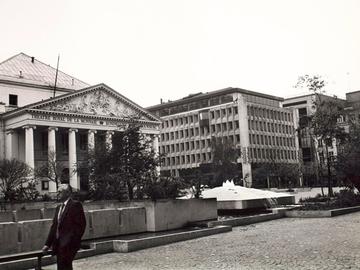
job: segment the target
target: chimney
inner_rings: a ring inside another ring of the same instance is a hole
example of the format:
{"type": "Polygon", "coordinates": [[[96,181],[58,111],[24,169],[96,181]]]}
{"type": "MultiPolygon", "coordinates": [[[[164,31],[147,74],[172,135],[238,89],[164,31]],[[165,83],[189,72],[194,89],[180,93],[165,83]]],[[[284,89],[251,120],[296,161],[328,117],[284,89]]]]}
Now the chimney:
{"type": "Polygon", "coordinates": [[[164,99],[160,98],[160,104],[163,104],[163,100],[164,99]]]}
{"type": "Polygon", "coordinates": [[[31,57],[31,62],[34,63],[35,57],[31,57]]]}

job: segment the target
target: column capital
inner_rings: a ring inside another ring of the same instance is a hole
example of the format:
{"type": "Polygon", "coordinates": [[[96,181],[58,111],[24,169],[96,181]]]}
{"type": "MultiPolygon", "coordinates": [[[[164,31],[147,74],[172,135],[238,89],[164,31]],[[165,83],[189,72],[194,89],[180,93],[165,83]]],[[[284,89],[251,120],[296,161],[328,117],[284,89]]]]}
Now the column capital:
{"type": "Polygon", "coordinates": [[[115,134],[114,133],[114,131],[112,130],[108,130],[107,129],[106,134],[111,135],[115,134]]]}
{"type": "Polygon", "coordinates": [[[55,130],[53,131],[58,131],[58,127],[48,127],[49,132],[50,131],[55,130]]]}
{"type": "Polygon", "coordinates": [[[9,129],[5,131],[6,135],[13,134],[15,131],[13,129],[9,129]]]}
{"type": "Polygon", "coordinates": [[[36,126],[34,125],[27,125],[22,127],[24,129],[36,129],[36,126]]]}
{"type": "Polygon", "coordinates": [[[97,132],[97,130],[89,129],[88,132],[89,134],[92,133],[96,134],[97,132]]]}
{"type": "Polygon", "coordinates": [[[70,132],[78,132],[78,129],[70,128],[67,130],[70,132]]]}

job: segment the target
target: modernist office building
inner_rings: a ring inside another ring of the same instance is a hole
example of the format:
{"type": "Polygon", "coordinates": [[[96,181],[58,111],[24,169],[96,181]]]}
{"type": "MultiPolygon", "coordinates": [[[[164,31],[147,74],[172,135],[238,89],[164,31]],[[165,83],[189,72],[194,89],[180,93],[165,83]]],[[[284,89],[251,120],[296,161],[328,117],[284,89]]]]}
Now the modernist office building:
{"type": "MultiPolygon", "coordinates": [[[[86,189],[88,182],[87,174],[81,170],[74,170],[75,165],[81,168],[87,161],[88,153],[97,143],[106,141],[110,143],[113,132],[120,131],[133,121],[133,116],[137,117],[142,132],[153,138],[153,147],[157,151],[160,121],[141,107],[104,84],[91,86],[79,80],[60,71],[58,72],[56,91],[54,86],[56,73],[56,69],[39,61],[33,57],[21,53],[0,63],[0,158],[10,159],[15,158],[25,162],[33,169],[48,161],[49,155],[55,155],[56,160],[62,163],[64,168],[62,180],[67,181],[76,189],[86,189]]],[[[44,178],[38,190],[56,192],[55,183],[45,180],[44,178]]]]}
{"type": "Polygon", "coordinates": [[[165,162],[161,168],[161,172],[176,175],[187,169],[196,168],[205,163],[211,163],[213,158],[211,143],[213,138],[226,138],[232,142],[235,147],[241,151],[241,156],[236,162],[241,163],[243,179],[251,186],[252,176],[252,166],[269,162],[298,163],[297,111],[287,108],[282,108],[282,98],[237,88],[228,88],[220,90],[190,95],[185,98],[160,104],[147,108],[151,112],[162,119],[160,143],[160,152],[166,155],[165,162]]]}

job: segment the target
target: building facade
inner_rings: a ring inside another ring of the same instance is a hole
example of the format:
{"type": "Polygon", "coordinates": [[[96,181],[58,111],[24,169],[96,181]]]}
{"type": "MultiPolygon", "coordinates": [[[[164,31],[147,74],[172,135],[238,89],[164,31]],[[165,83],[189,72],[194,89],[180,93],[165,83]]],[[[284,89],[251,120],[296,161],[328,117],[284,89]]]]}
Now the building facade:
{"type": "Polygon", "coordinates": [[[147,108],[151,112],[162,119],[160,138],[160,152],[166,156],[165,161],[161,169],[162,173],[177,175],[186,169],[197,168],[202,164],[207,164],[213,162],[213,151],[211,143],[214,138],[225,138],[233,144],[239,151],[240,157],[237,161],[241,166],[242,176],[249,187],[252,182],[252,167],[265,163],[272,162],[298,164],[298,143],[296,130],[298,121],[296,111],[290,108],[282,108],[282,98],[237,88],[228,88],[216,91],[191,95],[179,100],[163,103],[147,108]]]}
{"type": "MultiPolygon", "coordinates": [[[[304,176],[303,176],[304,184],[308,186],[319,185],[320,183],[320,179],[319,170],[326,168],[327,160],[333,160],[337,155],[337,151],[338,149],[336,140],[329,142],[325,142],[315,137],[312,133],[310,122],[310,118],[316,111],[318,103],[325,100],[335,99],[345,104],[345,100],[340,99],[326,95],[320,94],[310,94],[308,95],[303,95],[285,99],[283,105],[286,108],[293,108],[299,116],[299,128],[298,130],[300,161],[303,167],[304,176]]],[[[339,126],[346,126],[346,115],[337,119],[339,126]]]]}
{"type": "MultiPolygon", "coordinates": [[[[97,143],[110,143],[113,132],[120,132],[135,121],[141,126],[141,132],[152,138],[154,151],[158,150],[159,119],[105,84],[90,86],[83,82],[61,72],[57,73],[60,79],[55,90],[54,86],[56,70],[24,54],[20,54],[0,64],[0,72],[6,73],[0,77],[0,158],[10,159],[14,158],[25,162],[33,169],[38,168],[52,157],[64,167],[62,181],[70,183],[74,189],[88,189],[88,174],[82,169],[88,163],[88,152],[93,149],[97,143]]],[[[54,182],[43,179],[39,185],[39,190],[45,192],[56,192],[56,186],[54,182]]]]}
{"type": "Polygon", "coordinates": [[[346,93],[346,108],[345,108],[347,115],[347,119],[345,120],[355,123],[360,123],[360,91],[356,91],[352,92],[346,93]]]}

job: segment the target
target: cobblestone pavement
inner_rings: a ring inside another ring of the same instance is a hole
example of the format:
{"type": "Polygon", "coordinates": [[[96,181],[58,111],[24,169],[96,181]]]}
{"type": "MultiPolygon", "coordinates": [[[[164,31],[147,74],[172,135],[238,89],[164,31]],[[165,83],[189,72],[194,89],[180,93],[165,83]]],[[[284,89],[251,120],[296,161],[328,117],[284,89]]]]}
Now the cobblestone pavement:
{"type": "Polygon", "coordinates": [[[75,269],[84,269],[88,270],[99,269],[103,270],[116,269],[224,269],[308,269],[360,269],[360,212],[333,218],[313,219],[295,219],[287,218],[241,227],[235,227],[232,232],[215,235],[197,239],[125,254],[113,253],[78,260],[74,262],[75,269]]]}

